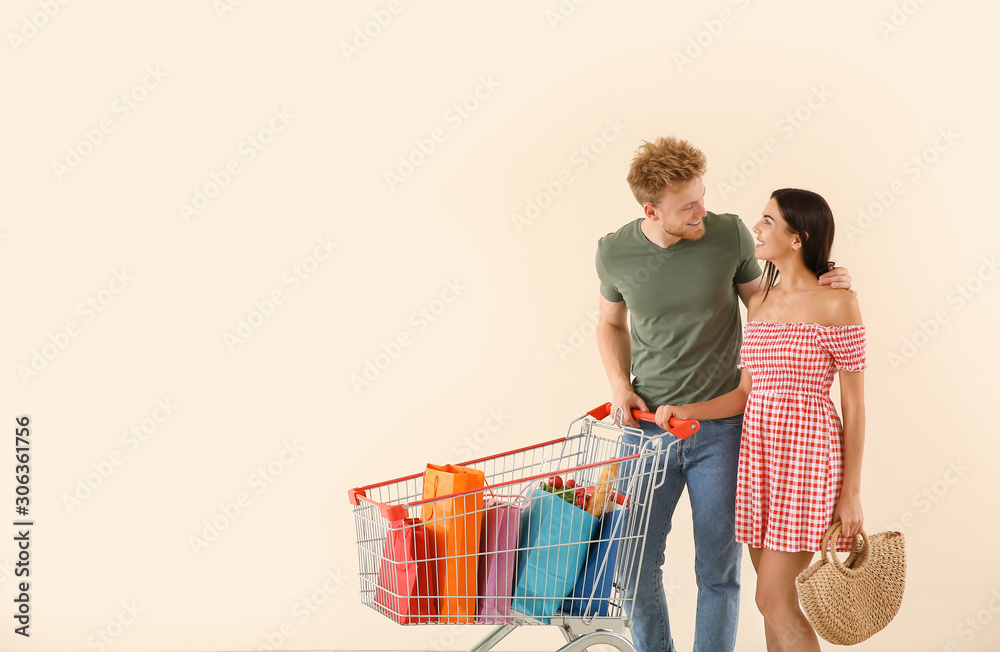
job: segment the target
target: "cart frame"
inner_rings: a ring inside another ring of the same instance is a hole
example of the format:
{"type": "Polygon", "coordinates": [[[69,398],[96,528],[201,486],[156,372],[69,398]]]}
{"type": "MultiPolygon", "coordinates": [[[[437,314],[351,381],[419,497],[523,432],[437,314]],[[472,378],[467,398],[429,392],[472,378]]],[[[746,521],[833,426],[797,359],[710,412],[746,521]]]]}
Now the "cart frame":
{"type": "MultiPolygon", "coordinates": [[[[624,652],[636,652],[634,645],[622,634],[629,625],[634,595],[629,596],[623,584],[635,585],[644,554],[643,540],[648,529],[650,510],[644,508],[656,490],[665,482],[669,451],[678,441],[699,431],[697,421],[671,420],[671,429],[656,436],[646,436],[640,429],[621,426],[621,407],[609,423],[610,402],[570,421],[565,437],[460,463],[461,467],[483,470],[487,487],[424,499],[421,473],[349,490],[349,499],[354,508],[363,603],[401,624],[452,624],[457,621],[429,616],[410,622],[374,598],[383,587],[376,588],[376,576],[381,583],[380,568],[390,561],[381,547],[387,540],[390,524],[399,523],[437,501],[465,499],[477,493],[500,491],[526,500],[523,492],[556,473],[574,473],[589,480],[592,488],[595,475],[610,464],[625,471],[614,481],[614,500],[631,510],[624,527],[612,536],[618,545],[614,560],[606,552],[598,572],[605,573],[607,564],[615,564],[612,596],[585,596],[586,606],[581,616],[560,611],[542,618],[510,610],[508,614],[484,618],[474,615],[458,622],[496,625],[470,652],[488,652],[519,626],[547,624],[559,627],[567,642],[557,652],[578,652],[592,645],[606,644],[624,652]],[[594,598],[604,602],[603,613],[594,614],[594,598]]],[[[652,413],[633,411],[634,417],[653,422],[652,413]]],[[[518,543],[517,553],[537,549],[523,547],[518,543]]],[[[468,600],[484,598],[478,594],[461,597],[468,600]]]]}

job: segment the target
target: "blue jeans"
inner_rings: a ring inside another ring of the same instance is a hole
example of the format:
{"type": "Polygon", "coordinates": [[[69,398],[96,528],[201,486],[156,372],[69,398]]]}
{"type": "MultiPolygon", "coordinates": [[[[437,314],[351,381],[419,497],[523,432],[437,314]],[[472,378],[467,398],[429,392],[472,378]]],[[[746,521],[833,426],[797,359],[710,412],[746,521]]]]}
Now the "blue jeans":
{"type": "MultiPolygon", "coordinates": [[[[731,652],[735,646],[739,608],[741,547],[735,540],[735,499],[742,420],[741,416],[703,421],[699,432],[673,446],[669,453],[661,456],[660,466],[667,465],[664,485],[653,491],[646,506],[637,506],[629,518],[646,518],[641,512],[648,510],[649,525],[643,548],[638,583],[634,579],[634,567],[626,579],[628,597],[636,596],[630,615],[632,619],[631,631],[634,644],[640,652],[676,652],[671,635],[662,573],[667,535],[670,531],[673,512],[686,484],[691,502],[696,559],[695,567],[698,590],[694,645],[694,652],[731,652]]],[[[656,436],[663,432],[654,423],[641,422],[645,436],[656,436]]],[[[638,435],[626,433],[623,443],[634,444],[641,442],[638,435]]],[[[676,440],[672,435],[665,435],[663,445],[676,440]]]]}

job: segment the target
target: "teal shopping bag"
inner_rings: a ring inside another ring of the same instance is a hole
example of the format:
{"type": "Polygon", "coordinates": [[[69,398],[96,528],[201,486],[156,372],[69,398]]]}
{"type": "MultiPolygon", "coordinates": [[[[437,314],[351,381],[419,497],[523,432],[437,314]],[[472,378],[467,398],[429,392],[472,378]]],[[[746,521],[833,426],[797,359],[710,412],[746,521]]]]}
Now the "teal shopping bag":
{"type": "Polygon", "coordinates": [[[534,617],[547,624],[574,587],[588,553],[592,537],[599,521],[595,517],[558,496],[537,488],[528,495],[528,506],[521,515],[518,560],[512,610],[534,617]]]}

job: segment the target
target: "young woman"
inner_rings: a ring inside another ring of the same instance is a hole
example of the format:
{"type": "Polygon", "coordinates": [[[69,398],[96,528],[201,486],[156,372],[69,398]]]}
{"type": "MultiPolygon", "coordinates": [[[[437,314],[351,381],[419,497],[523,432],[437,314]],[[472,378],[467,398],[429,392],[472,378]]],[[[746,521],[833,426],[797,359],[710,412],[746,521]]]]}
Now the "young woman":
{"type": "Polygon", "coordinates": [[[860,486],[865,424],[863,376],[866,336],[855,294],[816,284],[817,276],[828,271],[834,228],[832,212],[822,196],[800,189],[775,190],[754,230],[757,240],[756,258],[766,261],[763,286],[750,300],[741,353],[742,381],[739,389],[711,401],[683,406],[661,406],[657,411],[657,424],[666,424],[671,416],[707,419],[738,413],[745,404],[736,501],[736,540],[747,545],[757,576],[756,603],[764,618],[768,652],[820,651],[818,639],[799,606],[793,581],[810,564],[829,525],[840,520],[843,527],[836,549],[845,553],[863,525],[860,486]],[[843,420],[839,417],[828,392],[838,369],[843,420]]]}

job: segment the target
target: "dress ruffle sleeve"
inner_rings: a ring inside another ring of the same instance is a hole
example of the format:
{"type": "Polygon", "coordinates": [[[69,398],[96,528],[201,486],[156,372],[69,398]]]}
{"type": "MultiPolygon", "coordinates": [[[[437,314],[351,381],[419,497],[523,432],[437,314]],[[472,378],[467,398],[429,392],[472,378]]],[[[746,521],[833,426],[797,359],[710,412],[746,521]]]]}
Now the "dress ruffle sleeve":
{"type": "Polygon", "coordinates": [[[849,325],[845,326],[819,327],[817,331],[817,336],[821,347],[830,353],[838,370],[850,372],[861,372],[867,368],[866,357],[866,331],[864,325],[849,325]]]}

